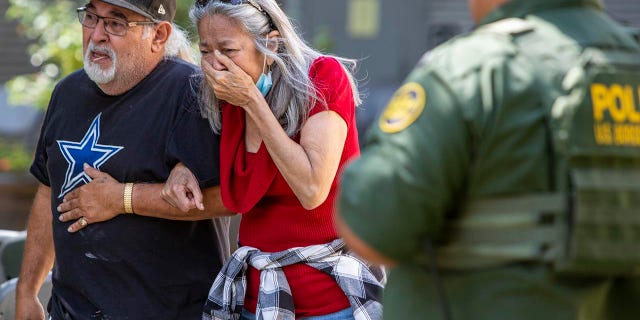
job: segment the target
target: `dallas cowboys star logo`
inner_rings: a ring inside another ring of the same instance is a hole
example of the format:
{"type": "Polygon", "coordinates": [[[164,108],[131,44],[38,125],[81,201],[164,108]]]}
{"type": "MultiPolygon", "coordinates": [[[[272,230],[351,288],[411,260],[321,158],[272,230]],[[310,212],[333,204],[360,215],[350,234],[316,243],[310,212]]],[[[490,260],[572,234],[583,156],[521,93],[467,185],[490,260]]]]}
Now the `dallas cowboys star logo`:
{"type": "Polygon", "coordinates": [[[90,177],[84,173],[83,164],[86,163],[93,167],[98,169],[111,157],[125,147],[120,146],[102,145],[97,143],[100,135],[100,118],[101,114],[97,115],[85,135],[80,142],[74,142],[57,140],[60,150],[69,164],[66,172],[65,181],[62,186],[59,198],[61,198],[76,186],[81,183],[87,183],[91,181],[90,177]]]}

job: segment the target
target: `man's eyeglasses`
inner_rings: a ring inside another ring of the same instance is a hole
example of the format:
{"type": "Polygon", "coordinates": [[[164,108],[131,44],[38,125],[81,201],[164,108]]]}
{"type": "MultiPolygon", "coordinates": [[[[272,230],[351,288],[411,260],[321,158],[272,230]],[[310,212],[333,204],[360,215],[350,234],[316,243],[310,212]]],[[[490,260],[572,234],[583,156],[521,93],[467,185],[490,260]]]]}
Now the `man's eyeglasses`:
{"type": "Polygon", "coordinates": [[[151,25],[156,23],[152,21],[128,21],[121,19],[117,18],[107,17],[100,16],[84,7],[79,7],[77,11],[79,22],[84,26],[92,29],[96,27],[100,19],[102,19],[104,23],[104,28],[107,33],[117,36],[122,36],[126,35],[128,28],[140,25],[151,25]]]}
{"type": "Polygon", "coordinates": [[[271,18],[267,12],[254,0],[196,0],[196,6],[203,7],[210,2],[216,2],[225,3],[233,5],[249,4],[250,5],[263,14],[267,18],[269,25],[272,30],[276,30],[277,29],[271,18]]]}

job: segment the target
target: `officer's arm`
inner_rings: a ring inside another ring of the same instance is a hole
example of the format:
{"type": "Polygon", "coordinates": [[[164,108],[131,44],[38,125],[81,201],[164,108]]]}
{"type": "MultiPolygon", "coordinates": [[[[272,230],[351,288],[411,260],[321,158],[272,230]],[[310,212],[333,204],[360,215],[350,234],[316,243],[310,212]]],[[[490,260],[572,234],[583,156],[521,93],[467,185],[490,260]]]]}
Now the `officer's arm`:
{"type": "MultiPolygon", "coordinates": [[[[425,238],[437,239],[442,233],[445,216],[455,203],[455,196],[462,188],[468,166],[468,140],[465,127],[465,122],[452,92],[435,76],[418,72],[413,74],[407,83],[400,88],[379,120],[371,130],[360,158],[351,163],[343,172],[338,203],[338,220],[343,222],[349,227],[342,229],[351,231],[361,240],[387,260],[401,262],[410,261],[424,252],[425,238]]],[[[341,236],[349,237],[349,231],[341,236]]],[[[349,244],[358,247],[358,243],[349,244]]]]}
{"type": "Polygon", "coordinates": [[[335,226],[337,231],[344,240],[348,248],[364,259],[374,264],[383,265],[391,267],[395,266],[396,262],[377,251],[370,246],[357,236],[343,220],[339,213],[335,216],[335,226]]]}

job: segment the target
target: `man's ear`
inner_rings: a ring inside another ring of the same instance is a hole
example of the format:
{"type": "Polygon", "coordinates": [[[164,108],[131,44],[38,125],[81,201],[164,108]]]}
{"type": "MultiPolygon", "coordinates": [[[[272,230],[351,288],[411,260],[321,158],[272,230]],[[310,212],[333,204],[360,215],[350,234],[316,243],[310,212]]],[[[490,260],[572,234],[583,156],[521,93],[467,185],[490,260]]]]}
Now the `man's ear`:
{"type": "Polygon", "coordinates": [[[157,24],[152,42],[152,52],[158,52],[165,48],[164,47],[172,31],[172,24],[168,22],[164,21],[157,24]]]}
{"type": "MultiPolygon", "coordinates": [[[[271,30],[267,35],[268,39],[267,48],[274,52],[278,51],[279,42],[277,40],[278,37],[280,37],[280,34],[278,30],[271,30]]],[[[271,65],[272,64],[274,60],[270,58],[267,58],[267,65],[271,65]]]]}

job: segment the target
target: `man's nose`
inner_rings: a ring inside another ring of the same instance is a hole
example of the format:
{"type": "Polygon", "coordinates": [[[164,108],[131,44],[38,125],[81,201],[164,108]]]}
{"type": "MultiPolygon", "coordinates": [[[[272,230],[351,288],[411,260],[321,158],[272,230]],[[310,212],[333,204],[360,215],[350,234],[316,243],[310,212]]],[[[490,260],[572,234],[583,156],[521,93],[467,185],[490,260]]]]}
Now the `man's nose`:
{"type": "Polygon", "coordinates": [[[105,29],[105,23],[103,19],[99,19],[95,27],[92,29],[91,34],[91,38],[95,43],[102,42],[107,40],[109,35],[108,34],[105,29]]]}

